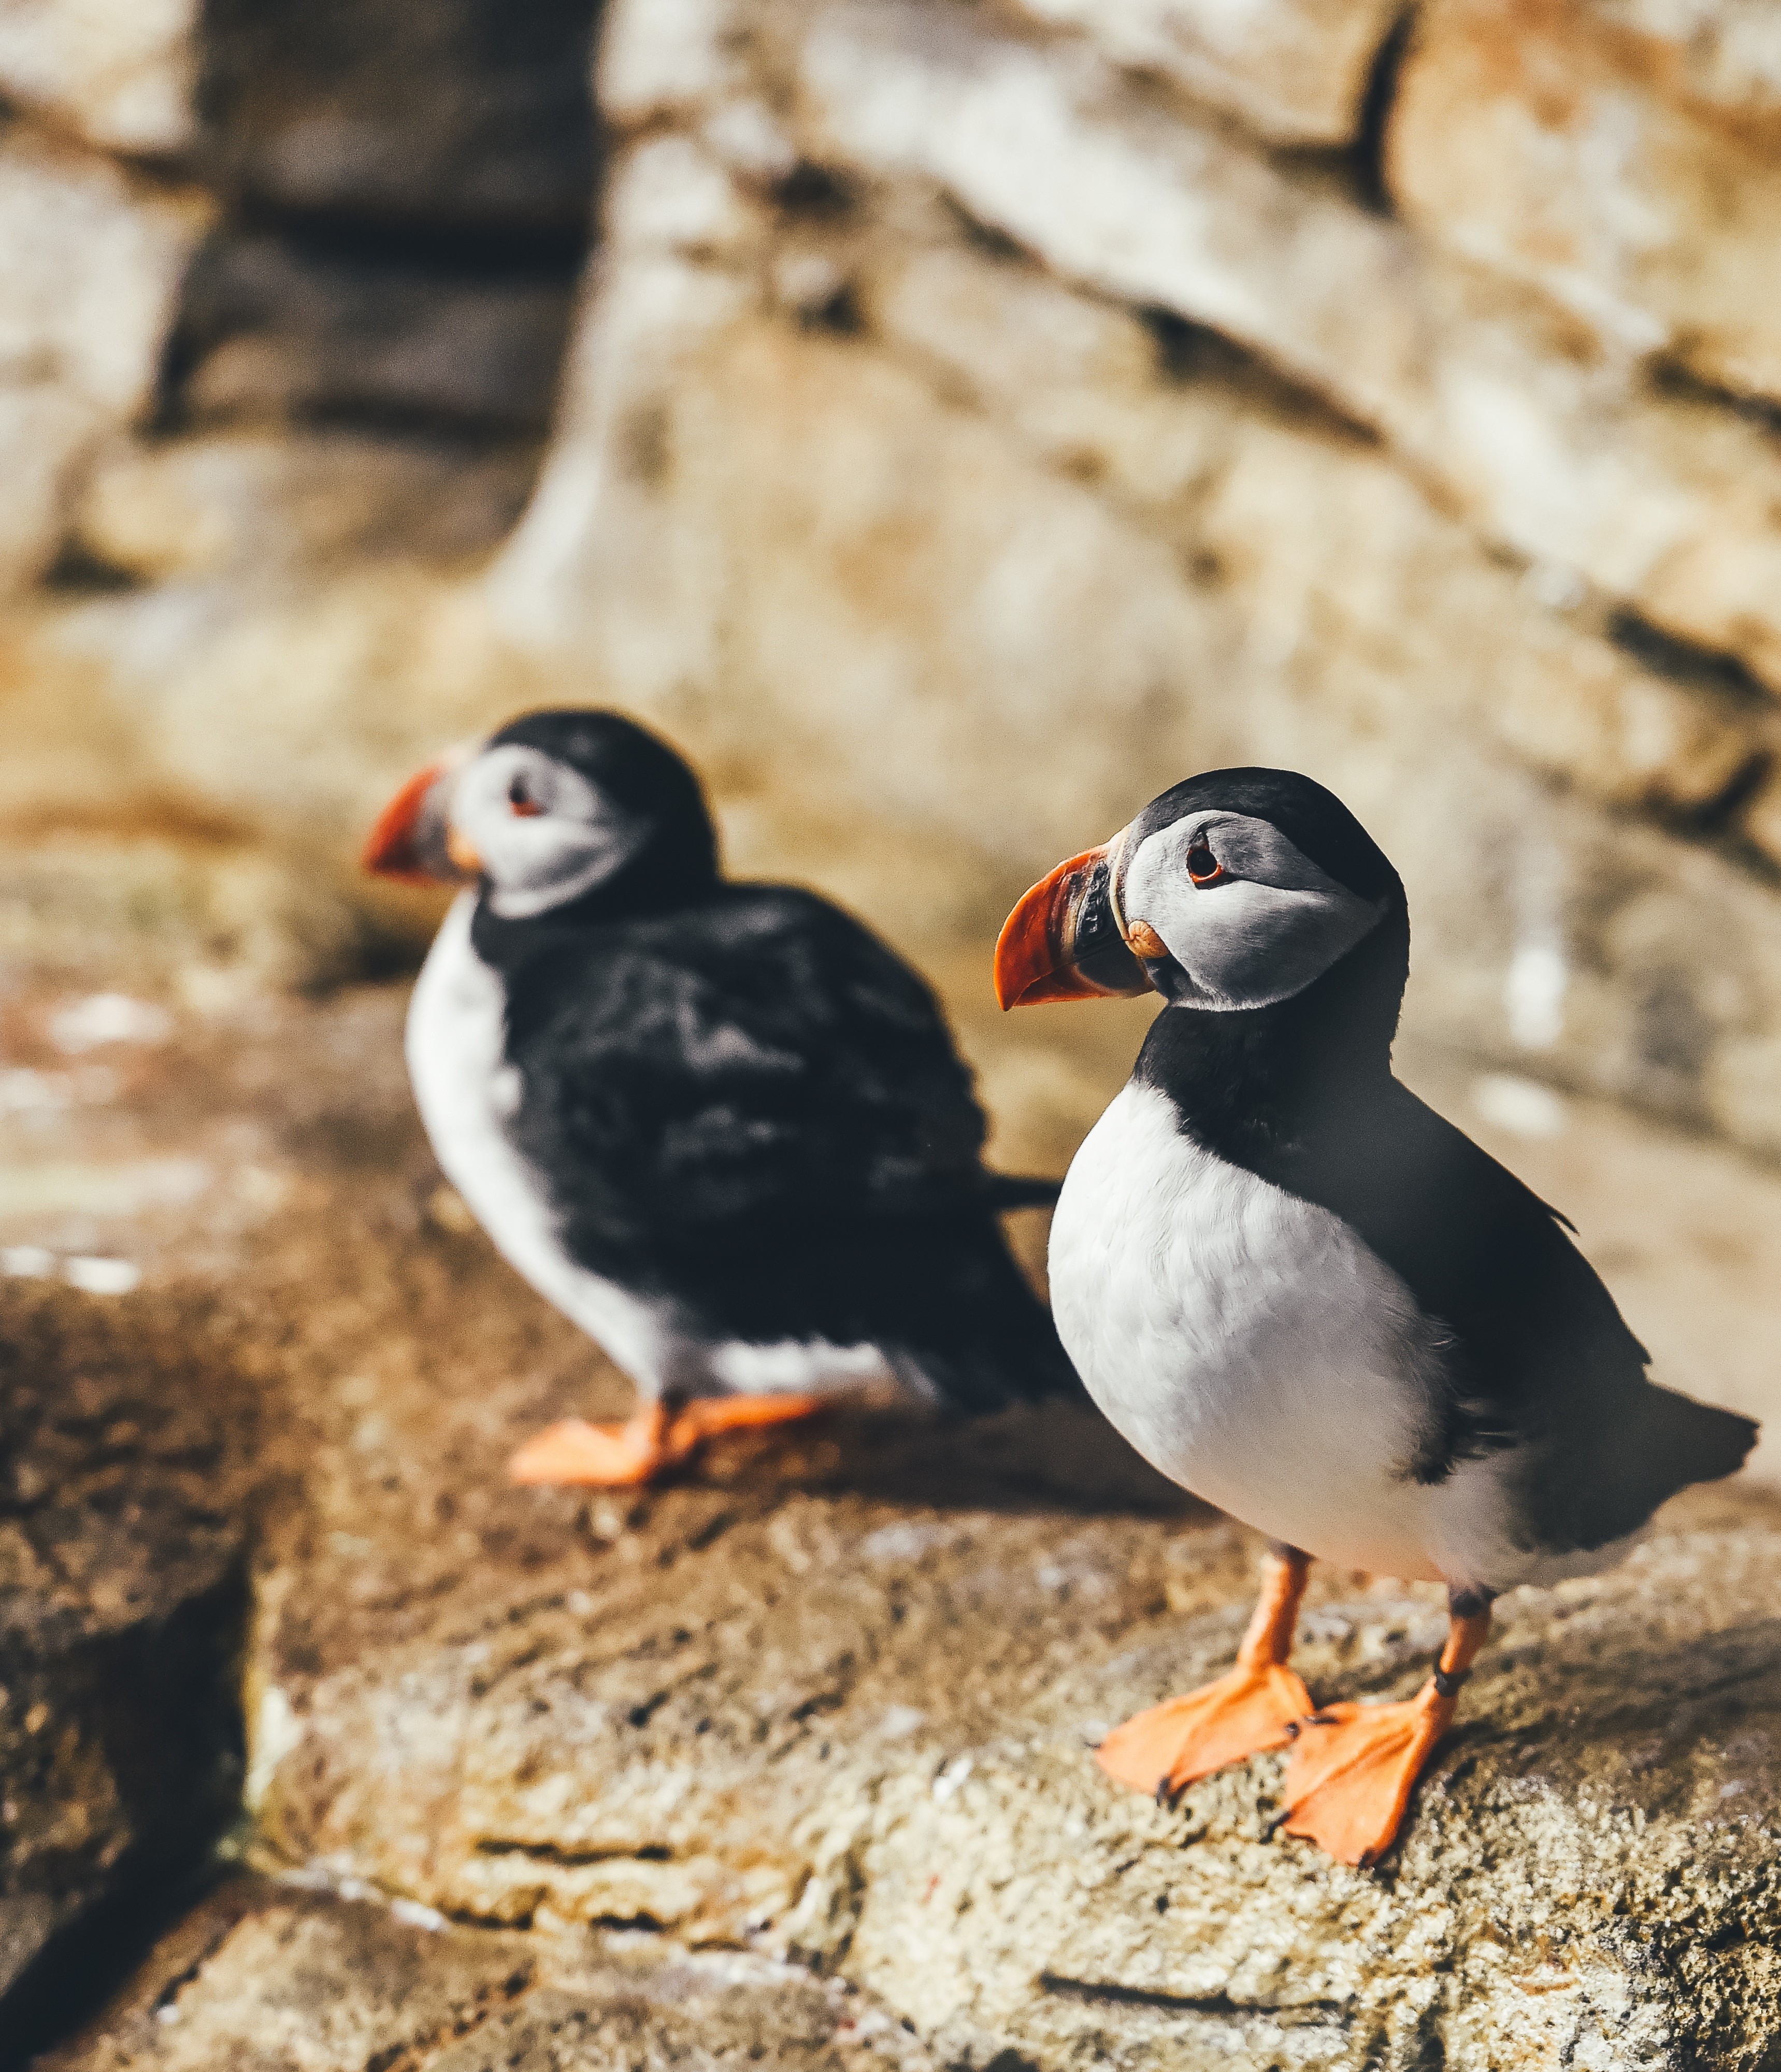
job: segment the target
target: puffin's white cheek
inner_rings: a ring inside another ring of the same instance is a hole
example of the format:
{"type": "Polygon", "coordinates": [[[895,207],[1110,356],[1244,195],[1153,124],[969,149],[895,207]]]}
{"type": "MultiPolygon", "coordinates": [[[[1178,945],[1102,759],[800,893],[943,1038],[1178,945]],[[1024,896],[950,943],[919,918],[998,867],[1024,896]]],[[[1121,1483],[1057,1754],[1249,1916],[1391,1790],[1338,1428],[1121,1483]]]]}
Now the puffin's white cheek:
{"type": "Polygon", "coordinates": [[[1359,941],[1377,919],[1376,908],[1350,895],[1333,898],[1322,894],[1239,882],[1203,891],[1195,890],[1158,929],[1172,954],[1206,1004],[1238,1008],[1265,1005],[1288,997],[1311,983],[1359,941]]]}
{"type": "Polygon", "coordinates": [[[1244,886],[1232,890],[1262,894],[1246,913],[1234,906],[1229,924],[1222,919],[1207,931],[1206,982],[1232,998],[1281,997],[1314,979],[1347,945],[1317,896],[1244,886]]]}
{"type": "Polygon", "coordinates": [[[1216,992],[1253,972],[1265,959],[1278,926],[1277,902],[1287,894],[1240,879],[1201,890],[1184,878],[1181,881],[1154,887],[1140,908],[1129,908],[1129,919],[1144,921],[1160,935],[1173,960],[1203,986],[1216,992]]]}

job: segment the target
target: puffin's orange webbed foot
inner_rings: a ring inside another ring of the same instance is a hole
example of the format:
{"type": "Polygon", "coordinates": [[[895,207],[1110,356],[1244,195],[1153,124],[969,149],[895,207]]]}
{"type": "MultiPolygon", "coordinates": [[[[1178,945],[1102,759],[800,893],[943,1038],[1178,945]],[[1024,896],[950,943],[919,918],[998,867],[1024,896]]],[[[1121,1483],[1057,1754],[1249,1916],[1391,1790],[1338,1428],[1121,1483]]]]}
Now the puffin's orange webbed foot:
{"type": "Polygon", "coordinates": [[[1162,1798],[1227,1766],[1288,1743],[1294,1724],[1311,1710],[1309,1696],[1297,1673],[1280,1663],[1250,1667],[1240,1665],[1201,1690],[1141,1712],[1115,1730],[1101,1742],[1096,1760],[1110,1778],[1162,1798]]]}
{"type": "Polygon", "coordinates": [[[623,1424],[597,1425],[574,1418],[550,1426],[519,1449],[508,1464],[511,1478],[521,1484],[629,1488],[646,1484],[689,1461],[709,1439],[723,1432],[764,1426],[807,1416],[824,1405],[819,1396],[738,1396],[693,1401],[672,1415],[661,1404],[648,1404],[623,1424]]]}
{"type": "Polygon", "coordinates": [[[511,1479],[523,1484],[611,1487],[636,1486],[650,1482],[688,1457],[697,1441],[681,1441],[660,1405],[643,1408],[626,1424],[596,1425],[579,1419],[566,1419],[552,1425],[522,1446],[508,1462],[511,1479]]]}
{"type": "Polygon", "coordinates": [[[1413,1700],[1368,1707],[1350,1703],[1329,1706],[1299,1723],[1284,1782],[1285,1832],[1314,1841],[1339,1860],[1358,1865],[1372,1863],[1392,1844],[1403,1822],[1417,1778],[1454,1717],[1458,1691],[1490,1630],[1489,1595],[1480,1592],[1455,1590],[1450,1593],[1450,1633],[1433,1678],[1413,1700]]]}
{"type": "Polygon", "coordinates": [[[1283,1786],[1288,1811],[1283,1832],[1316,1843],[1339,1860],[1356,1865],[1373,1863],[1391,1845],[1402,1823],[1417,1778],[1453,1717],[1455,1700],[1441,1694],[1432,1682],[1409,1701],[1377,1705],[1343,1704],[1326,1708],[1299,1722],[1283,1786]]]}
{"type": "Polygon", "coordinates": [[[1105,1737],[1096,1754],[1100,1768],[1115,1781],[1161,1798],[1250,1754],[1285,1745],[1294,1723],[1310,1710],[1310,1700],[1300,1678],[1285,1665],[1309,1567],[1308,1558],[1295,1550],[1280,1548],[1269,1556],[1258,1601],[1231,1672],[1200,1690],[1141,1712],[1105,1737]]]}

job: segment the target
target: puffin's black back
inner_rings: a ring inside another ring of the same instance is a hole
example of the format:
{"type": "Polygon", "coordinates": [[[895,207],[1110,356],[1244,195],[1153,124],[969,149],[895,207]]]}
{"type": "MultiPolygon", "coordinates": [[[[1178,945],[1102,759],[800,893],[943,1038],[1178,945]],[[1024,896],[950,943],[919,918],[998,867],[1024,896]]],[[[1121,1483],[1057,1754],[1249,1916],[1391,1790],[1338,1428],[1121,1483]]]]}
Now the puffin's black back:
{"type": "Polygon", "coordinates": [[[858,923],[815,894],[792,887],[724,884],[697,780],[672,750],[615,714],[555,713],[529,716],[495,738],[537,747],[575,767],[631,813],[660,815],[658,827],[623,872],[577,902],[528,921],[504,920],[482,901],[472,924],[473,944],[507,986],[507,1058],[520,1071],[523,1095],[508,1133],[549,1188],[570,1254],[603,1277],[672,1303],[684,1322],[710,1341],[871,1342],[919,1366],[955,1406],[972,1409],[1080,1388],[1049,1319],[1006,1249],[996,1211],[1055,1194],[1047,1184],[1002,1181],[981,1166],[985,1121],[934,997],[915,974],[858,923]]]}
{"type": "Polygon", "coordinates": [[[1646,1377],[1649,1356],[1626,1326],[1606,1289],[1568,1236],[1563,1219],[1476,1145],[1409,1092],[1391,1074],[1391,1050],[1409,968],[1409,912],[1398,875],[1349,811],[1323,788],[1294,773],[1240,770],[1207,773],[1164,794],[1133,825],[1168,825],[1187,811],[1212,808],[1268,818],[1328,875],[1385,906],[1378,927],[1308,988],[1269,1007],[1211,1013],[1174,1003],[1152,1023],[1136,1075],[1168,1095],[1187,1133],[1218,1156],[1340,1216],[1400,1278],[1447,1336],[1446,1383],[1408,1473],[1421,1482],[1440,1482],[1462,1461],[1513,1451],[1518,1509],[1536,1544],[1555,1551],[1598,1547],[1635,1529],[1660,1503],[1683,1487],[1734,1471],[1757,1433],[1751,1420],[1654,1387],[1646,1377]]]}

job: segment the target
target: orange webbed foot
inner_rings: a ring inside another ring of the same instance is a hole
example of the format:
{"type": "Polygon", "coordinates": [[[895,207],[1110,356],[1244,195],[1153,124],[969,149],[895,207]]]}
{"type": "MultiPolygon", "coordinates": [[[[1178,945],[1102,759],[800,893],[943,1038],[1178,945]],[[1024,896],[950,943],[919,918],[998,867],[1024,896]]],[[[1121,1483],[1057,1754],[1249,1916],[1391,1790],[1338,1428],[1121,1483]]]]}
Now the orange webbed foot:
{"type": "Polygon", "coordinates": [[[627,1488],[647,1484],[689,1461],[707,1441],[725,1432],[763,1427],[807,1416],[824,1406],[824,1398],[808,1395],[738,1396],[693,1400],[673,1414],[660,1404],[648,1404],[623,1424],[596,1425],[578,1419],[565,1420],[548,1428],[516,1452],[508,1466],[511,1478],[523,1484],[627,1488]]]}
{"type": "Polygon", "coordinates": [[[1282,1663],[1240,1665],[1203,1689],[1141,1712],[1109,1734],[1100,1745],[1096,1760],[1114,1781],[1163,1799],[1215,1771],[1258,1753],[1287,1745],[1295,1723],[1312,1709],[1309,1695],[1298,1675],[1282,1663]]]}
{"type": "Polygon", "coordinates": [[[1372,1864],[1391,1846],[1403,1822],[1417,1778],[1453,1717],[1455,1700],[1440,1692],[1431,1681],[1413,1700],[1374,1706],[1347,1703],[1327,1707],[1299,1722],[1284,1783],[1285,1833],[1314,1841],[1339,1861],[1357,1865],[1372,1864]]]}
{"type": "Polygon", "coordinates": [[[521,1484],[627,1488],[648,1483],[685,1458],[695,1441],[681,1442],[660,1407],[653,1406],[622,1424],[594,1424],[579,1419],[566,1419],[546,1429],[517,1450],[508,1464],[511,1479],[521,1484]]]}
{"type": "Polygon", "coordinates": [[[1108,1735],[1096,1753],[1100,1766],[1113,1780],[1162,1799],[1217,1770],[1288,1741],[1294,1722],[1311,1709],[1303,1682],[1285,1665],[1310,1562],[1297,1549],[1276,1548],[1265,1564],[1257,1603],[1232,1671],[1205,1688],[1140,1712],[1108,1735]]]}

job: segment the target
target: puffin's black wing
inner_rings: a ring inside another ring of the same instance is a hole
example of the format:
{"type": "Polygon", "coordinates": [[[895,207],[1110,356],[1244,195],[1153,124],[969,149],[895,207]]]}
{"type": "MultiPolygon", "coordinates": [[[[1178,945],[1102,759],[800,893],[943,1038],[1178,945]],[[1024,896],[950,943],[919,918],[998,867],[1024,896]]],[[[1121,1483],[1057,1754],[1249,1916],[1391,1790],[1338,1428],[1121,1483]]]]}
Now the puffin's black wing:
{"type": "Polygon", "coordinates": [[[1664,1500],[1686,1486],[1733,1473],[1754,1442],[1753,1421],[1651,1385],[1645,1375],[1650,1356],[1625,1324],[1606,1289],[1568,1235],[1561,1218],[1487,1153],[1393,1080],[1376,1095],[1285,1156],[1281,1183],[1339,1214],[1408,1285],[1422,1310],[1450,1333],[1447,1391],[1413,1472],[1423,1482],[1442,1481],[1460,1461],[1513,1448],[1519,1454],[1515,1478],[1524,1524],[1540,1545],[1556,1550],[1595,1548],[1636,1528],[1664,1500]]]}
{"type": "Polygon", "coordinates": [[[903,1352],[958,1406],[975,1408],[1077,1385],[1049,1319],[1006,1249],[995,1211],[1054,1190],[988,1174],[979,1162],[985,1124],[935,999],[918,976],[858,923],[814,895],[788,887],[726,886],[696,907],[551,936],[508,976],[508,1057],[521,1075],[522,1098],[509,1132],[551,1186],[570,1252],[623,1285],[670,1297],[709,1335],[763,1343],[816,1338],[903,1352]]]}

